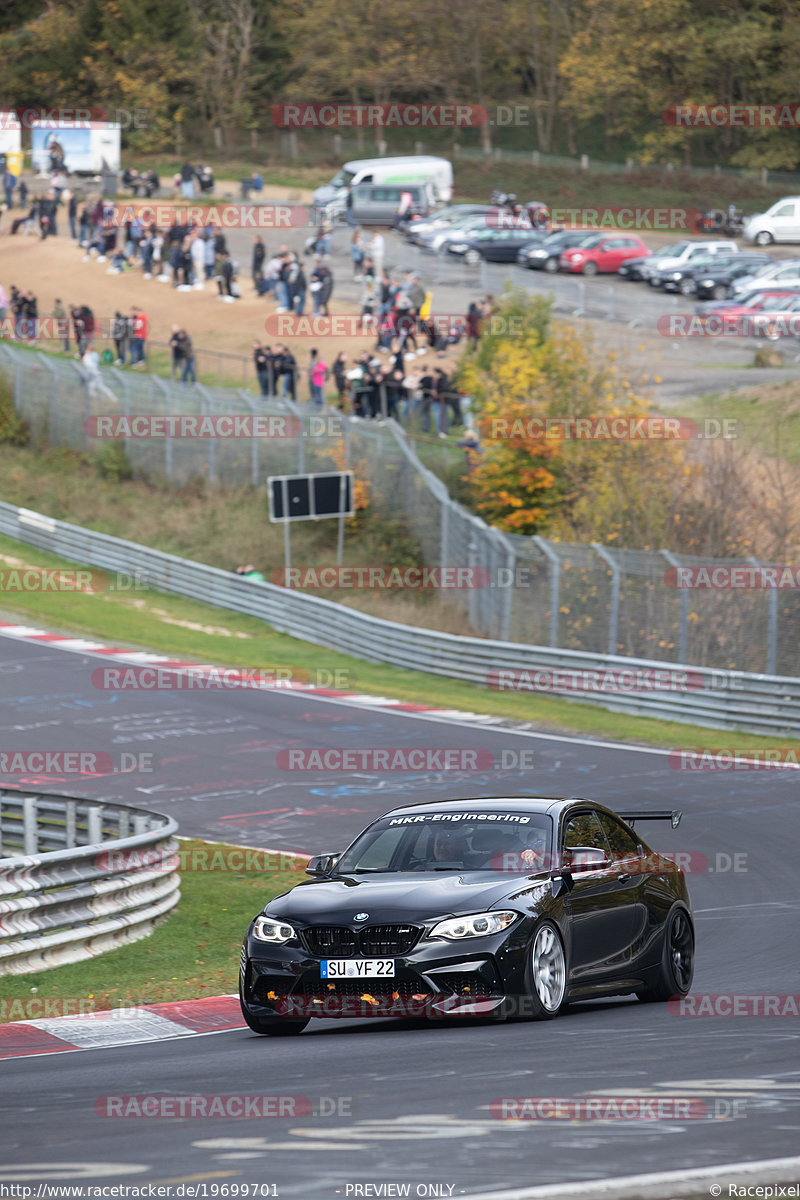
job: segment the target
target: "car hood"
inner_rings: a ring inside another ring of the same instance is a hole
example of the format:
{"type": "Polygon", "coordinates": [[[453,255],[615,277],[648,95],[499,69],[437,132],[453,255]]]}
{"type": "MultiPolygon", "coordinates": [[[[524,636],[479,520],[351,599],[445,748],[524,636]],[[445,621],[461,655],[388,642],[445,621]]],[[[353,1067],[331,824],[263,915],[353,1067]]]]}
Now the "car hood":
{"type": "Polygon", "coordinates": [[[426,920],[489,910],[520,891],[529,889],[534,881],[546,885],[547,875],[500,874],[495,870],[476,872],[417,872],[366,877],[350,876],[333,879],[321,879],[300,885],[269,903],[266,908],[271,916],[313,924],[353,924],[356,913],[368,912],[367,924],[426,920]]]}

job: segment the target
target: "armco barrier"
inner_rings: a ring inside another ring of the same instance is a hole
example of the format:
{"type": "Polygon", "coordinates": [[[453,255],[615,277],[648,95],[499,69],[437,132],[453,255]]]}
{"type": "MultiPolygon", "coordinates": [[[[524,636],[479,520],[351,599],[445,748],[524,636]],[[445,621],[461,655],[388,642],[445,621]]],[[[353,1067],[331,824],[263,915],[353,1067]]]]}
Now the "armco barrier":
{"type": "Polygon", "coordinates": [[[394,623],[321,598],[253,580],[0,502],[0,533],[80,564],[139,576],[154,588],[262,619],[279,632],[367,660],[485,685],[491,671],[647,669],[692,670],[694,690],[583,694],[579,702],[596,703],[611,710],[716,728],[737,729],[764,735],[800,735],[800,678],[739,672],[726,672],[662,661],[555,648],[456,635],[394,623]]]}
{"type": "Polygon", "coordinates": [[[177,823],[172,818],[135,808],[67,796],[0,790],[0,857],[0,894],[0,974],[23,974],[89,958],[149,935],[158,921],[179,902],[177,823]]]}

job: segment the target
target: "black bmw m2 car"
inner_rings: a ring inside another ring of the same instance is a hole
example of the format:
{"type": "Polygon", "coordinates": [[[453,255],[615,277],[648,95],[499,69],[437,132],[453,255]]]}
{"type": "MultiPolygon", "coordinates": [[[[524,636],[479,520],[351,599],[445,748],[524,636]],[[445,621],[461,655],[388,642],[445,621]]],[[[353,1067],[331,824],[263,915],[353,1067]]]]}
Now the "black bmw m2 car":
{"type": "Polygon", "coordinates": [[[256,1033],[279,1036],[300,1033],[312,1017],[454,1017],[459,1015],[553,1019],[567,1002],[611,995],[634,994],[644,1001],[662,1001],[689,993],[693,973],[694,929],[684,874],[671,859],[649,849],[633,826],[640,820],[664,819],[677,828],[680,812],[617,812],[585,799],[512,796],[419,803],[394,809],[369,825],[343,853],[317,856],[306,867],[313,879],[270,901],[249,927],[241,953],[240,1000],[245,1021],[256,1033]]]}

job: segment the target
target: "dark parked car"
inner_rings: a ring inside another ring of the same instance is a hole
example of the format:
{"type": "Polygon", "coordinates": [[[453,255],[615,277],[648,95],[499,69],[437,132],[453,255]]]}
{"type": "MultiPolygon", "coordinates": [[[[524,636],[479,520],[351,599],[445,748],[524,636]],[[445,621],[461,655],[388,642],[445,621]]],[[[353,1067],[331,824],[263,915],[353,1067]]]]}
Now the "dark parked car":
{"type": "MultiPolygon", "coordinates": [[[[650,281],[652,286],[660,287],[666,292],[678,292],[684,296],[699,294],[698,280],[719,276],[726,277],[731,280],[752,271],[756,267],[771,261],[770,256],[761,254],[745,254],[739,253],[728,256],[711,256],[698,262],[687,264],[683,267],[668,269],[653,276],[650,281]]],[[[727,295],[727,289],[719,293],[721,298],[727,295]]]]}
{"type": "Polygon", "coordinates": [[[564,250],[580,245],[582,241],[594,235],[585,230],[567,231],[561,231],[551,232],[540,244],[533,244],[524,247],[518,252],[517,262],[530,269],[542,269],[549,272],[556,272],[559,268],[559,256],[564,250]]]}
{"type": "Polygon", "coordinates": [[[493,229],[489,228],[465,233],[463,237],[456,238],[446,243],[445,250],[448,255],[462,256],[467,263],[472,265],[476,264],[482,259],[495,262],[515,262],[521,247],[543,241],[547,238],[544,230],[538,232],[532,229],[493,229]]]}
{"type": "Polygon", "coordinates": [[[710,299],[721,300],[729,297],[732,293],[732,286],[736,280],[745,275],[752,274],[774,261],[768,254],[742,253],[731,260],[727,266],[723,263],[700,268],[696,272],[696,294],[699,299],[710,299]]]}
{"type": "Polygon", "coordinates": [[[461,1015],[547,1019],[556,1017],[567,1001],[633,993],[643,1001],[663,1001],[689,993],[693,975],[694,935],[690,903],[683,873],[671,859],[651,850],[627,821],[662,818],[677,827],[680,812],[616,813],[588,799],[517,796],[423,802],[394,809],[369,825],[343,853],[314,857],[306,869],[313,879],[270,901],[249,926],[240,955],[240,1000],[245,1021],[256,1033],[279,1036],[300,1033],[311,1017],[384,1016],[451,1017],[461,1015]]]}

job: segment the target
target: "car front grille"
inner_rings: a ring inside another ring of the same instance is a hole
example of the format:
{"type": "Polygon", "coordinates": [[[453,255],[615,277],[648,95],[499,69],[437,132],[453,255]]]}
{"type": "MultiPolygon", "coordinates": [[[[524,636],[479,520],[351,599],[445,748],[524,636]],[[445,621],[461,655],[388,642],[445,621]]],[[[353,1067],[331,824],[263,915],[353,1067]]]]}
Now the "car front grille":
{"type": "Polygon", "coordinates": [[[445,992],[451,992],[457,995],[475,998],[499,994],[493,986],[474,972],[456,972],[445,974],[437,972],[434,978],[438,987],[445,992]]]}
{"type": "Polygon", "coordinates": [[[302,937],[311,953],[320,957],[338,957],[345,958],[359,955],[369,957],[388,957],[407,954],[418,941],[422,931],[418,926],[391,924],[377,924],[363,927],[357,931],[341,926],[314,926],[303,931],[302,937]]]}

